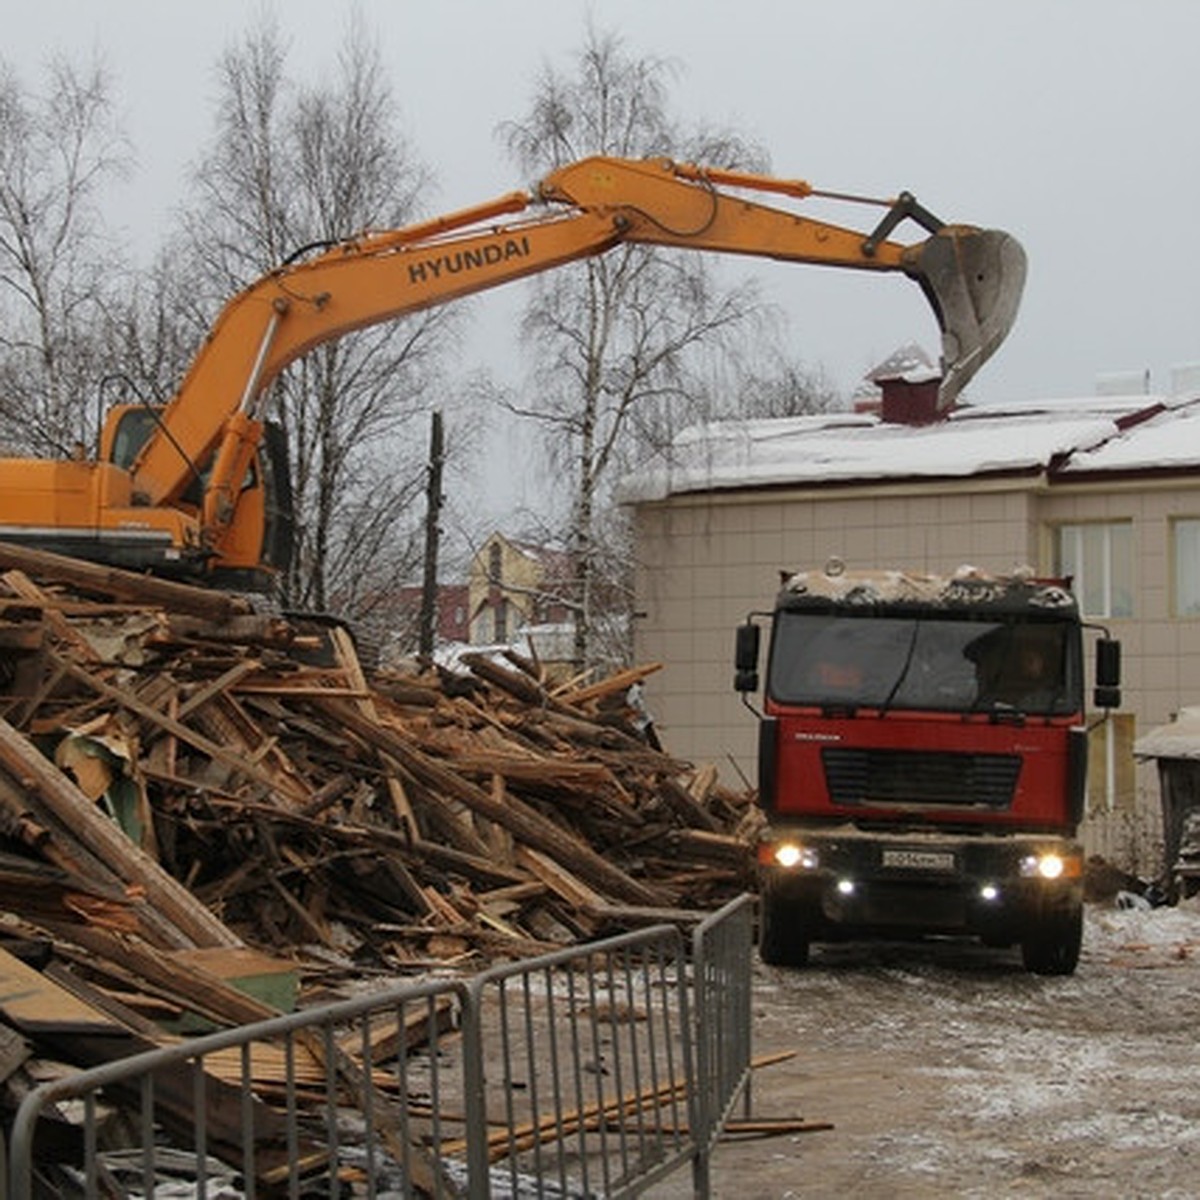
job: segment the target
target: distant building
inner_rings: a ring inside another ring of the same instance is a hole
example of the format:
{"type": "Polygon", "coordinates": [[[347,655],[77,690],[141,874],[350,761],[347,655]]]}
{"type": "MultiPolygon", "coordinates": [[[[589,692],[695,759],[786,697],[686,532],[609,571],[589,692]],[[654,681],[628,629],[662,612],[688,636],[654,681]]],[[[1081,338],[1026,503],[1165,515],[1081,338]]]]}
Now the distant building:
{"type": "Polygon", "coordinates": [[[571,611],[566,599],[571,582],[570,558],[564,551],[519,541],[494,531],[471,560],[468,576],[469,612],[469,641],[474,644],[511,644],[526,629],[541,627],[546,638],[553,637],[558,651],[564,641],[563,628],[571,625],[571,611]]]}
{"type": "MultiPolygon", "coordinates": [[[[467,642],[469,635],[469,591],[466,584],[438,584],[436,597],[435,641],[440,644],[467,642]]],[[[421,610],[423,590],[419,585],[400,589],[397,599],[389,653],[400,655],[414,655],[419,647],[421,610]]]]}

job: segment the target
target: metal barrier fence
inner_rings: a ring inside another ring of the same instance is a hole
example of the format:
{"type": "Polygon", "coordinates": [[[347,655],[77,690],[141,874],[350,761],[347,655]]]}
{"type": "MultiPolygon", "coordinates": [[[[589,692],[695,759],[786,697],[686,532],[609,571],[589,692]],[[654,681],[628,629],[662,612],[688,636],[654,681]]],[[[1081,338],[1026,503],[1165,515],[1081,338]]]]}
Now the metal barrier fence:
{"type": "Polygon", "coordinates": [[[696,1016],[696,1095],[699,1108],[696,1159],[696,1194],[708,1195],[708,1166],[713,1149],[739,1097],[743,1098],[745,1115],[749,1116],[751,1100],[751,1014],[754,899],[745,894],[699,924],[693,936],[693,993],[696,1016]]]}
{"type": "Polygon", "coordinates": [[[632,1196],[694,1156],[694,1095],[687,970],[683,941],[675,927],[665,926],[487,972],[472,982],[473,1011],[484,1022],[479,1044],[488,1048],[486,1110],[492,1123],[485,1147],[489,1156],[506,1160],[509,1186],[516,1195],[521,1177],[532,1176],[549,1195],[632,1196]]]}
{"type": "Polygon", "coordinates": [[[465,1172],[440,1152],[443,1144],[480,1116],[465,1111],[470,1101],[461,1065],[440,1052],[439,1041],[459,1018],[467,994],[464,983],[449,982],[412,985],[229,1030],[125,1058],[39,1086],[20,1104],[9,1143],[12,1200],[33,1200],[33,1166],[37,1164],[42,1194],[160,1196],[191,1183],[190,1196],[229,1197],[342,1195],[342,1183],[360,1183],[368,1197],[389,1189],[407,1195],[458,1196],[465,1172]],[[53,1119],[69,1104],[76,1121],[68,1128],[53,1119]]]}
{"type": "Polygon", "coordinates": [[[42,1194],[211,1197],[414,1196],[486,1198],[492,1196],[635,1196],[690,1162],[696,1196],[708,1196],[708,1159],[739,1092],[748,1098],[751,898],[742,897],[705,921],[694,934],[691,963],[678,929],[665,925],[489,970],[469,980],[411,984],[157,1049],[43,1084],[25,1096],[10,1132],[8,1194],[15,1200],[33,1200],[35,1173],[42,1194]]]}

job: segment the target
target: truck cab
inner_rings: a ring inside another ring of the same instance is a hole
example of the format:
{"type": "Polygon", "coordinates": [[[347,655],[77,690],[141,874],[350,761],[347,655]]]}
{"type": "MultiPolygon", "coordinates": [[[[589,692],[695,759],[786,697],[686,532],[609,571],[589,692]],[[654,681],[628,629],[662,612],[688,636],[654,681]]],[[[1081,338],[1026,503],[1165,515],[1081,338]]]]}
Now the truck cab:
{"type": "MultiPolygon", "coordinates": [[[[1078,962],[1082,933],[1083,852],[1075,838],[1084,807],[1087,763],[1082,621],[1066,581],[1037,579],[1028,573],[997,577],[967,568],[946,577],[892,571],[850,572],[835,561],[821,571],[796,574],[786,579],[774,606],[759,720],[759,802],[766,820],[758,849],[760,881],[760,955],[768,964],[803,965],[813,941],[960,934],[1000,947],[1020,943],[1026,969],[1042,974],[1070,974],[1078,962]]],[[[751,620],[739,630],[737,686],[744,696],[758,689],[759,626],[751,620]]],[[[1099,702],[1116,703],[1119,648],[1105,640],[1097,672],[1099,702]]]]}

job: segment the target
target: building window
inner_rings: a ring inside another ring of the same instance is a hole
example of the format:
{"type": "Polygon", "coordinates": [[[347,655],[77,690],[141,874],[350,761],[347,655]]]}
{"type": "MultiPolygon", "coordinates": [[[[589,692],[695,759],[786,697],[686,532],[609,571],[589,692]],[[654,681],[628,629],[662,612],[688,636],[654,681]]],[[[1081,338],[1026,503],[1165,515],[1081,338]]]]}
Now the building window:
{"type": "Polygon", "coordinates": [[[1123,522],[1062,525],[1056,530],[1055,573],[1073,578],[1073,590],[1079,601],[1083,615],[1091,617],[1127,617],[1133,614],[1133,581],[1132,522],[1123,522]]]}
{"type": "Polygon", "coordinates": [[[497,643],[504,643],[508,641],[508,600],[500,599],[494,607],[494,635],[493,640],[497,643]]]}
{"type": "Polygon", "coordinates": [[[1200,518],[1175,519],[1173,526],[1174,581],[1173,612],[1179,616],[1200,616],[1200,518]]]}
{"type": "Polygon", "coordinates": [[[499,542],[493,542],[489,548],[489,560],[488,575],[490,583],[497,584],[501,582],[502,562],[502,549],[499,542]]]}

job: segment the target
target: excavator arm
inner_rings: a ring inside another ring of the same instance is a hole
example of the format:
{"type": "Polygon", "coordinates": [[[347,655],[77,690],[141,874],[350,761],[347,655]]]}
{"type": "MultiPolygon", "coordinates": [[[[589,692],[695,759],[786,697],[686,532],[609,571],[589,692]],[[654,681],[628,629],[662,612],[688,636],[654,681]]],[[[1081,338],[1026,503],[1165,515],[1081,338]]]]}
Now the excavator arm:
{"type": "Polygon", "coordinates": [[[312,259],[279,267],[229,301],[161,419],[161,432],[150,437],[131,467],[137,501],[150,506],[177,505],[201,465],[211,462],[201,516],[202,535],[219,560],[240,489],[262,434],[261,404],[268,386],[288,364],[315,347],[355,330],[607,251],[620,243],[639,243],[755,256],[853,269],[902,272],[923,287],[942,332],[943,373],[941,400],[946,407],[1006,336],[1016,315],[1026,266],[1020,244],[1003,232],[943,225],[908,198],[879,202],[884,215],[871,232],[842,228],[747,198],[747,192],[860,200],[814,190],[808,183],[652,160],[593,157],[564,167],[547,176],[533,192],[513,192],[489,203],[401,229],[366,235],[336,245],[312,259]],[[894,225],[912,216],[929,236],[909,246],[888,239],[894,225]]]}
{"type": "Polygon", "coordinates": [[[1014,323],[1024,284],[1027,263],[1020,242],[1003,231],[944,225],[907,192],[890,202],[815,190],[809,183],[672,163],[668,160],[640,162],[588,159],[562,169],[542,182],[541,198],[599,209],[608,200],[628,224],[623,240],[769,257],[783,260],[868,270],[901,271],[919,283],[934,311],[942,336],[942,382],[938,393],[942,410],[950,407],[962,388],[1005,339],[1014,323]],[[813,196],[885,207],[884,215],[868,235],[748,202],[717,190],[719,185],[785,194],[801,200],[813,196]],[[912,246],[900,246],[885,239],[906,218],[917,222],[932,236],[912,246]]]}

